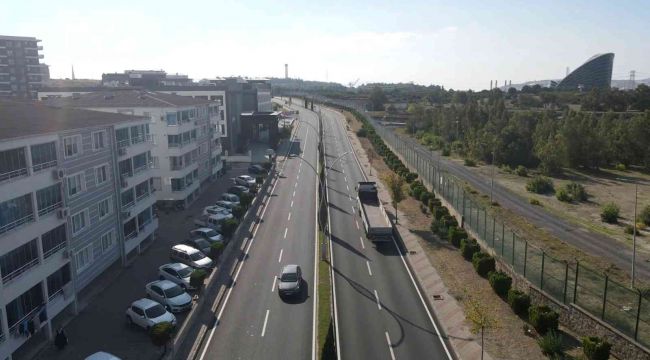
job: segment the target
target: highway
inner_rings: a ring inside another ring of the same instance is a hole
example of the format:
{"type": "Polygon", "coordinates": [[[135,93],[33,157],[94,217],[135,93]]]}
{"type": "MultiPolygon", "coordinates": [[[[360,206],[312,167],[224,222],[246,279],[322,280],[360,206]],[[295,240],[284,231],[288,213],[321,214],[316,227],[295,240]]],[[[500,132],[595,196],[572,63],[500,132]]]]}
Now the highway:
{"type": "Polygon", "coordinates": [[[198,352],[200,359],[314,359],[315,323],[315,260],[316,226],[317,164],[318,118],[313,112],[303,112],[300,116],[289,153],[297,156],[290,156],[282,163],[278,163],[281,174],[263,211],[259,225],[253,229],[253,236],[245,251],[245,259],[235,273],[234,284],[230,287],[222,304],[216,311],[217,323],[209,332],[205,344],[198,352]],[[298,264],[302,269],[305,287],[303,296],[282,300],[278,295],[276,281],[282,267],[288,264],[298,264]]]}
{"type": "Polygon", "coordinates": [[[397,245],[395,240],[378,245],[369,241],[365,236],[362,221],[358,214],[355,189],[357,182],[364,180],[364,176],[353,152],[345,128],[342,114],[323,107],[324,145],[327,170],[327,176],[331,237],[331,260],[334,283],[335,332],[339,359],[452,359],[447,346],[439,335],[433,315],[424,303],[397,245]]]}

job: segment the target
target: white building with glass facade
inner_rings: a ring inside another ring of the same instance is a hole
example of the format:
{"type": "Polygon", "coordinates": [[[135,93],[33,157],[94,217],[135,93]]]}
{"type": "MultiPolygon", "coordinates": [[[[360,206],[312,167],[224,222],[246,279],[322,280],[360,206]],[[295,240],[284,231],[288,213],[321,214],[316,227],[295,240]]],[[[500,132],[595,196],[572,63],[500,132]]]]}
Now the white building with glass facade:
{"type": "Polygon", "coordinates": [[[111,265],[117,261],[127,262],[129,257],[154,240],[158,222],[154,214],[152,144],[148,118],[80,110],[55,108],[33,103],[0,101],[0,213],[0,306],[0,358],[5,359],[31,341],[38,342],[51,337],[65,311],[75,313],[79,293],[111,265]],[[125,183],[121,178],[118,164],[125,160],[131,160],[130,176],[125,183]],[[133,199],[126,203],[118,193],[133,192],[133,199]],[[116,136],[128,131],[128,142],[116,136]]]}

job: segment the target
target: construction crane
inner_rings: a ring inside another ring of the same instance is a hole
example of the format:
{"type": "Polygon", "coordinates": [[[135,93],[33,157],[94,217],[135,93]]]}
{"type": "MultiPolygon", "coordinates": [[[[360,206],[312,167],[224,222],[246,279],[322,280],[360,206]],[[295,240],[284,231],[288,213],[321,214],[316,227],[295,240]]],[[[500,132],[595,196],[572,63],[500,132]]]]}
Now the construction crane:
{"type": "Polygon", "coordinates": [[[348,85],[350,88],[354,88],[356,86],[360,79],[359,78],[357,79],[353,82],[349,82],[348,85]]]}

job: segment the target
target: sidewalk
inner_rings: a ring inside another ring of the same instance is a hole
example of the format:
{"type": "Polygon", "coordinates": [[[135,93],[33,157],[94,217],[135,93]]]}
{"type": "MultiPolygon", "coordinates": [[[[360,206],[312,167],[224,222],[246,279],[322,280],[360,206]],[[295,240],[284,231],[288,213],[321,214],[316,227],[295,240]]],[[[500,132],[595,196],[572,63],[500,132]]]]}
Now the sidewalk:
{"type": "MultiPolygon", "coordinates": [[[[449,351],[456,354],[461,359],[481,359],[481,347],[475,335],[471,333],[462,307],[449,292],[435,268],[431,263],[424,250],[418,241],[418,237],[410,231],[407,217],[402,213],[398,211],[400,223],[395,225],[405,247],[407,254],[405,258],[410,269],[416,279],[424,298],[425,298],[442,328],[442,332],[447,335],[452,347],[449,351]]],[[[367,156],[358,139],[350,129],[348,135],[361,166],[368,177],[368,181],[373,181],[378,184],[380,201],[384,204],[390,204],[390,195],[381,180],[376,177],[377,173],[373,170],[372,175],[368,175],[370,166],[367,156]]],[[[487,360],[492,359],[486,351],[483,358],[487,360]]]]}
{"type": "MultiPolygon", "coordinates": [[[[218,195],[233,185],[231,178],[246,173],[248,164],[232,164],[232,168],[224,176],[209,184],[196,201],[186,210],[166,213],[159,210],[159,226],[156,240],[125,269],[119,261],[114,264],[86,289],[80,301],[80,312],[77,316],[67,319],[68,323],[64,325],[70,344],[62,351],[58,351],[50,341],[42,345],[34,359],[81,359],[100,350],[109,352],[125,360],[132,359],[158,359],[161,353],[152,343],[147,333],[141,328],[127,326],[125,318],[125,311],[132,302],[145,296],[145,284],[158,278],[158,267],[169,262],[169,247],[185,240],[189,231],[194,227],[192,221],[193,216],[199,214],[204,207],[214,202],[218,195]]],[[[176,315],[179,328],[187,315],[186,311],[176,315]]]]}

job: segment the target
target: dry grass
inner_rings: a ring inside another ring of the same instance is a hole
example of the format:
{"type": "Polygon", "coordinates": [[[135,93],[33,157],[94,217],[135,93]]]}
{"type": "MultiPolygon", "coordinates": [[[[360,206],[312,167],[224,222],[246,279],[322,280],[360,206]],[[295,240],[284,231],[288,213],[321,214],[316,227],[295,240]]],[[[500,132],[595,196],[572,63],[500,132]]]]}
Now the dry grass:
{"type": "MultiPolygon", "coordinates": [[[[513,313],[508,304],[495,294],[487,281],[476,274],[470,262],[464,260],[457,249],[433,236],[429,229],[431,219],[430,214],[422,212],[419,202],[409,196],[399,206],[411,231],[416,234],[420,243],[425,250],[429,259],[435,266],[443,281],[450,292],[465,309],[469,298],[481,299],[482,303],[491,311],[491,316],[499,320],[498,327],[486,330],[485,337],[486,351],[495,359],[545,359],[540,350],[535,340],[525,335],[522,329],[525,322],[513,313]]],[[[383,178],[391,172],[382,159],[376,156],[372,166],[379,178],[383,178]]],[[[350,113],[343,112],[351,130],[356,132],[361,126],[350,113]]],[[[367,138],[358,138],[365,152],[374,152],[367,138]]]]}

